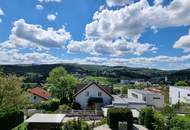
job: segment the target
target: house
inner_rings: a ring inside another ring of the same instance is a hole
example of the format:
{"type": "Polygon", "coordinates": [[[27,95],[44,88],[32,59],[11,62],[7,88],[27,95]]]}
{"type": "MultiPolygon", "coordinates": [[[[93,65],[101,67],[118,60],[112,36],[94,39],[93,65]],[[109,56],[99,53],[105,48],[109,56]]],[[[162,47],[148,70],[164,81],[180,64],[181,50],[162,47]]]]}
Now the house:
{"type": "Polygon", "coordinates": [[[83,84],[77,85],[76,90],[74,97],[75,102],[79,103],[82,109],[88,109],[90,105],[91,106],[94,106],[96,108],[100,108],[102,106],[111,104],[113,98],[111,94],[112,92],[112,87],[107,86],[103,85],[100,85],[94,82],[91,82],[85,85],[83,84]]]}
{"type": "Polygon", "coordinates": [[[136,98],[136,99],[145,101],[148,106],[152,106],[156,108],[162,108],[164,104],[164,97],[161,93],[157,93],[149,91],[143,90],[133,89],[129,89],[128,92],[128,98],[136,98]]]}
{"type": "Polygon", "coordinates": [[[190,103],[190,87],[183,87],[173,86],[169,86],[169,99],[171,104],[175,104],[179,102],[190,103]]]}
{"type": "Polygon", "coordinates": [[[135,109],[140,110],[142,108],[146,107],[147,105],[145,101],[134,98],[126,97],[122,95],[112,95],[113,97],[112,106],[117,108],[118,106],[118,108],[125,107],[132,109],[135,109]]]}
{"type": "Polygon", "coordinates": [[[61,130],[61,127],[63,123],[64,117],[65,119],[65,114],[37,114],[39,113],[35,114],[28,119],[23,122],[29,123],[28,124],[28,130],[61,130]]]}
{"type": "Polygon", "coordinates": [[[47,100],[51,98],[51,94],[43,89],[39,87],[36,87],[30,90],[31,97],[30,98],[32,103],[39,103],[39,102],[47,100]]]}

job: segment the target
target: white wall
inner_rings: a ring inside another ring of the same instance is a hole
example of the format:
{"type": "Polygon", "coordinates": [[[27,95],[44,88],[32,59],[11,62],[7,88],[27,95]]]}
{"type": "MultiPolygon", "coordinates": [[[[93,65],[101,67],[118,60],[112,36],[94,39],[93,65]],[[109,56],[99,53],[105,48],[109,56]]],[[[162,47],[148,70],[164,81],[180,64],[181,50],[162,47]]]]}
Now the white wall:
{"type": "Polygon", "coordinates": [[[45,101],[45,99],[33,94],[32,94],[30,98],[32,103],[38,103],[42,101],[45,101]]]}
{"type": "Polygon", "coordinates": [[[169,86],[169,95],[170,99],[169,97],[170,101],[171,104],[176,104],[177,102],[181,102],[190,103],[190,89],[188,89],[183,87],[169,86]]]}
{"type": "Polygon", "coordinates": [[[80,104],[82,109],[85,109],[87,107],[88,103],[88,99],[91,97],[102,97],[103,99],[103,103],[104,105],[108,105],[111,104],[112,99],[108,94],[103,91],[98,87],[94,84],[92,84],[92,85],[80,93],[75,97],[75,101],[79,103],[80,104]],[[102,96],[98,96],[98,92],[101,92],[102,94],[102,96]],[[89,92],[89,96],[86,96],[86,92],[88,91],[89,92]]]}
{"type": "Polygon", "coordinates": [[[134,91],[136,90],[130,89],[128,91],[128,97],[131,98],[136,98],[132,95],[135,94],[138,96],[136,99],[142,100],[146,102],[147,104],[148,105],[153,106],[157,108],[162,108],[164,105],[164,96],[160,94],[153,93],[149,93],[145,94],[134,91]]]}

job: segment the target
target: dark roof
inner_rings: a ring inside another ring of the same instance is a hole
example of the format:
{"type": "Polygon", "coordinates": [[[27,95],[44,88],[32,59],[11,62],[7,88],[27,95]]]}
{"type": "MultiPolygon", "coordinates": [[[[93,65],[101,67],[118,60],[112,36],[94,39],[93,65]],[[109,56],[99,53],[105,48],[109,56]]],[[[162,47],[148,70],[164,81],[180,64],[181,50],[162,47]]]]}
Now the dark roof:
{"type": "Polygon", "coordinates": [[[49,99],[47,98],[51,97],[51,94],[49,93],[43,89],[39,87],[36,87],[30,90],[31,93],[41,97],[45,99],[49,99]]]}
{"type": "Polygon", "coordinates": [[[106,85],[100,85],[95,82],[90,82],[86,84],[78,84],[76,87],[75,95],[74,96],[78,95],[80,93],[87,88],[93,84],[97,84],[95,85],[97,86],[104,91],[109,95],[111,96],[112,92],[112,87],[110,87],[106,85]]]}

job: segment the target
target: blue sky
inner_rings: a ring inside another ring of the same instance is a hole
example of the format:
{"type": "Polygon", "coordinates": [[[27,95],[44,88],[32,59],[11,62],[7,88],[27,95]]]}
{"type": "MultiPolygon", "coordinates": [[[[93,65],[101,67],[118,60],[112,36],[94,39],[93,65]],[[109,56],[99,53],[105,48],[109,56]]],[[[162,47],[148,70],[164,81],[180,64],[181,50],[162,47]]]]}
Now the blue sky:
{"type": "Polygon", "coordinates": [[[163,69],[181,69],[190,68],[190,4],[190,0],[115,0],[26,0],[7,0],[5,1],[0,1],[0,64],[42,64],[65,63],[93,64],[106,65],[119,65],[133,67],[143,67],[163,69]]]}

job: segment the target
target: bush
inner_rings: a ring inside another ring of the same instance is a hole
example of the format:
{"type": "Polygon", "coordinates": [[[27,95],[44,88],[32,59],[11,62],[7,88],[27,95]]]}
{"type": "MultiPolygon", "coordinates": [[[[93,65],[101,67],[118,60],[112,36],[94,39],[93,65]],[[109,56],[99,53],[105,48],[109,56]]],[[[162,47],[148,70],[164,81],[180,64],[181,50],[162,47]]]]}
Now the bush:
{"type": "Polygon", "coordinates": [[[65,123],[64,124],[64,125],[62,129],[63,130],[89,130],[89,127],[87,123],[80,120],[71,120],[73,121],[69,121],[65,123]]]}
{"type": "Polygon", "coordinates": [[[81,108],[80,104],[76,102],[73,102],[71,105],[72,110],[73,109],[80,110],[81,108]]]}
{"type": "Polygon", "coordinates": [[[9,130],[15,127],[24,121],[24,116],[23,112],[19,111],[16,109],[13,109],[9,110],[5,112],[1,112],[0,115],[0,125],[1,123],[0,127],[0,130],[9,130]]]}
{"type": "Polygon", "coordinates": [[[118,124],[120,121],[123,122],[127,122],[128,124],[127,129],[130,130],[132,129],[133,125],[133,118],[131,110],[127,108],[110,108],[109,110],[108,108],[107,121],[107,122],[110,128],[114,129],[118,129],[118,124]]]}
{"type": "Polygon", "coordinates": [[[154,112],[152,108],[151,107],[147,107],[142,109],[141,109],[139,117],[140,124],[145,125],[148,129],[153,130],[154,116],[154,112]]]}
{"type": "Polygon", "coordinates": [[[60,105],[59,107],[59,111],[62,112],[66,112],[71,109],[68,105],[60,105]]]}
{"type": "Polygon", "coordinates": [[[58,109],[59,108],[59,104],[60,104],[59,100],[56,99],[52,99],[48,101],[42,101],[41,103],[37,104],[36,103],[36,108],[39,109],[43,109],[47,111],[54,111],[58,109]]]}

